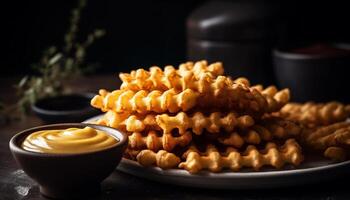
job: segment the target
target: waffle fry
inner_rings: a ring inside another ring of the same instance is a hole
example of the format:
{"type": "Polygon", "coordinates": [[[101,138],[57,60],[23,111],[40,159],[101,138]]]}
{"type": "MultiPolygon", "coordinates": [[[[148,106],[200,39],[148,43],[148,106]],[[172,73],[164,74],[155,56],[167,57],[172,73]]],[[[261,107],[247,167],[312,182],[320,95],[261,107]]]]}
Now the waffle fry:
{"type": "Polygon", "coordinates": [[[274,139],[285,139],[298,137],[301,132],[301,127],[294,123],[290,121],[279,118],[269,118],[258,124],[254,125],[246,130],[240,132],[244,132],[239,134],[239,133],[235,132],[231,133],[227,136],[223,136],[218,138],[219,142],[225,145],[232,146],[236,148],[241,148],[245,144],[259,144],[263,141],[268,142],[272,141],[274,139]]]}
{"type": "Polygon", "coordinates": [[[144,115],[140,114],[118,113],[112,110],[110,110],[105,113],[103,117],[96,122],[97,124],[102,125],[109,126],[118,129],[122,131],[131,132],[141,132],[147,130],[161,130],[157,123],[156,122],[156,115],[154,114],[148,114],[144,115]]]}
{"type": "Polygon", "coordinates": [[[247,134],[240,134],[237,132],[233,132],[231,133],[227,136],[218,138],[218,142],[225,145],[230,146],[237,148],[241,148],[244,144],[259,144],[263,141],[270,141],[272,140],[272,136],[271,136],[269,131],[265,130],[267,131],[267,134],[265,135],[260,133],[253,130],[251,130],[246,133],[247,134]]]}
{"type": "Polygon", "coordinates": [[[314,127],[322,125],[330,125],[330,124],[343,121],[350,116],[350,105],[345,105],[341,103],[333,101],[334,102],[329,102],[324,104],[318,103],[308,102],[304,104],[294,103],[290,103],[286,105],[281,109],[280,114],[284,117],[288,119],[296,121],[308,127],[314,127]]]}
{"type": "MultiPolygon", "coordinates": [[[[197,81],[205,74],[213,80],[217,76],[223,74],[223,67],[221,62],[215,63],[208,66],[207,61],[199,61],[194,64],[191,62],[185,63],[180,65],[178,71],[172,66],[166,66],[163,71],[162,69],[156,66],[151,67],[148,71],[143,69],[139,69],[130,73],[120,73],[119,77],[122,81],[121,89],[138,91],[139,90],[166,90],[174,88],[183,90],[188,88],[192,89],[194,88],[186,87],[186,85],[191,83],[191,80],[195,82],[191,85],[198,85],[197,81]]],[[[206,79],[204,77],[198,82],[202,82],[206,79]]]]}
{"type": "Polygon", "coordinates": [[[166,91],[164,90],[175,89],[181,91],[188,89],[190,89],[199,93],[203,99],[202,108],[208,105],[215,106],[226,107],[232,109],[250,109],[254,112],[258,112],[262,113],[267,112],[273,112],[279,110],[289,99],[289,90],[278,91],[275,87],[270,87],[264,90],[259,86],[253,88],[249,88],[250,82],[245,78],[240,78],[233,80],[229,77],[218,75],[221,73],[222,63],[215,63],[207,67],[199,62],[197,62],[192,68],[187,64],[180,65],[180,69],[178,70],[171,66],[166,66],[163,72],[159,67],[151,67],[149,71],[140,69],[129,74],[121,73],[120,76],[123,82],[120,89],[137,91],[142,90],[150,91],[155,90],[166,91]],[[213,69],[219,69],[220,73],[213,73],[217,70],[208,70],[211,66],[218,66],[213,69]],[[217,102],[217,104],[211,104],[211,102],[217,102]]]}
{"type": "Polygon", "coordinates": [[[193,174],[206,169],[213,172],[219,172],[226,168],[236,171],[246,167],[258,170],[263,166],[269,165],[279,169],[288,163],[297,166],[304,160],[301,148],[296,141],[300,141],[303,146],[315,153],[319,153],[335,161],[342,161],[348,158],[348,154],[350,150],[350,122],[344,122],[350,115],[350,106],[335,102],[320,104],[309,102],[305,104],[289,103],[290,95],[289,89],[278,90],[274,85],[265,88],[261,85],[252,86],[249,80],[243,77],[233,78],[224,75],[224,70],[221,62],[209,64],[204,61],[181,63],[178,68],[169,65],[162,69],[156,66],[145,69],[134,70],[129,73],[120,73],[119,77],[123,81],[120,89],[109,92],[102,89],[91,101],[91,105],[107,113],[95,123],[116,128],[129,134],[129,145],[124,156],[129,159],[136,160],[143,166],[158,166],[163,169],[176,168],[182,168],[193,174]],[[204,152],[198,150],[195,145],[207,147],[204,152]],[[179,157],[183,152],[182,163],[179,157]],[[265,149],[259,149],[265,145],[265,149]]]}
{"type": "Polygon", "coordinates": [[[157,131],[149,131],[145,137],[141,133],[137,132],[132,133],[129,137],[129,146],[133,149],[149,149],[155,151],[162,149],[163,149],[170,152],[175,146],[179,146],[183,147],[190,143],[192,140],[192,134],[189,132],[184,133],[184,134],[177,137],[172,136],[172,134],[162,134],[162,136],[158,136],[156,132],[157,131]]]}
{"type": "Polygon", "coordinates": [[[185,111],[190,109],[196,105],[198,94],[190,89],[187,89],[179,93],[172,89],[163,92],[156,90],[149,92],[142,90],[136,92],[129,90],[126,91],[122,90],[116,90],[112,92],[108,92],[105,90],[100,90],[98,95],[95,96],[91,101],[91,105],[104,111],[113,110],[117,112],[139,112],[137,113],[155,112],[160,113],[165,112],[169,112],[174,113],[180,111],[180,110],[185,111]]]}
{"type": "Polygon", "coordinates": [[[288,120],[278,117],[266,117],[260,122],[262,126],[269,130],[273,136],[274,138],[281,139],[291,138],[292,137],[297,138],[301,135],[302,130],[301,126],[298,125],[292,121],[288,120]]]}
{"type": "Polygon", "coordinates": [[[345,160],[347,156],[347,152],[350,148],[350,122],[340,122],[330,125],[321,127],[314,130],[313,129],[305,130],[302,135],[303,142],[310,148],[317,151],[323,151],[325,157],[329,158],[336,161],[341,161],[345,160]]]}
{"type": "Polygon", "coordinates": [[[306,144],[314,149],[319,150],[324,150],[329,147],[334,146],[341,146],[350,147],[350,122],[341,122],[330,125],[322,127],[317,129],[314,131],[307,131],[303,132],[303,140],[306,144]]]}
{"type": "Polygon", "coordinates": [[[188,129],[192,129],[192,132],[198,135],[202,134],[204,129],[211,133],[219,133],[221,128],[227,131],[233,131],[235,127],[245,128],[254,125],[254,119],[248,115],[240,116],[232,111],[224,116],[223,117],[223,113],[215,112],[206,117],[202,112],[197,112],[190,116],[183,112],[179,112],[176,116],[170,116],[167,114],[158,115],[156,118],[157,123],[165,133],[170,133],[174,129],[178,129],[180,134],[184,134],[188,129]]]}
{"type": "Polygon", "coordinates": [[[226,168],[235,171],[239,171],[243,167],[250,167],[255,170],[259,170],[263,166],[270,165],[278,169],[282,167],[286,164],[291,164],[297,167],[303,160],[303,156],[301,152],[301,148],[297,142],[293,139],[288,139],[283,146],[279,147],[273,143],[268,143],[264,150],[258,151],[255,146],[249,145],[245,152],[241,154],[236,149],[232,148],[227,148],[226,153],[220,153],[213,145],[209,145],[205,153],[199,152],[196,148],[192,146],[188,151],[184,153],[183,158],[187,160],[179,164],[179,168],[182,168],[193,174],[198,172],[204,169],[214,172],[219,172],[226,168]]]}
{"type": "Polygon", "coordinates": [[[148,166],[157,166],[163,169],[167,169],[174,168],[181,162],[180,158],[175,155],[175,154],[167,152],[168,151],[162,150],[161,150],[156,153],[154,151],[150,150],[146,149],[148,150],[143,150],[138,154],[136,158],[139,163],[140,164],[147,167],[148,166]]]}
{"type": "Polygon", "coordinates": [[[265,88],[261,85],[258,85],[251,87],[259,91],[266,99],[268,105],[267,106],[267,112],[274,112],[281,109],[281,108],[289,102],[290,97],[290,93],[289,89],[285,89],[278,91],[278,89],[274,86],[270,86],[266,88],[265,88]]]}
{"type": "Polygon", "coordinates": [[[202,73],[210,73],[213,77],[219,76],[224,74],[224,70],[223,66],[221,62],[216,62],[209,65],[208,66],[208,62],[206,60],[202,60],[194,63],[192,62],[187,62],[179,65],[178,74],[182,75],[187,72],[189,71],[193,72],[198,78],[202,73]]]}

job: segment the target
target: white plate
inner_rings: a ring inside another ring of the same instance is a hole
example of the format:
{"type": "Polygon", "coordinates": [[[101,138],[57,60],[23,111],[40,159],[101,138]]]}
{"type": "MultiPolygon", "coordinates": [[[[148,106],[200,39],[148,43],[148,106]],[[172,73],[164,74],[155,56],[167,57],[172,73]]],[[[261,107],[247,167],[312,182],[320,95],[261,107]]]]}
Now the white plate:
{"type": "MultiPolygon", "coordinates": [[[[218,189],[245,189],[268,188],[291,186],[315,183],[332,179],[350,174],[350,161],[332,164],[330,161],[320,158],[313,158],[306,162],[305,162],[296,169],[290,167],[283,170],[277,170],[269,168],[265,168],[258,172],[246,170],[245,171],[237,172],[226,171],[219,173],[213,173],[206,170],[194,175],[190,174],[185,170],[179,169],[174,169],[164,170],[158,167],[143,167],[135,161],[123,158],[117,168],[117,170],[140,177],[156,181],[178,185],[194,187],[218,189]]],[[[83,121],[87,123],[98,119],[103,115],[100,115],[83,121]]]]}

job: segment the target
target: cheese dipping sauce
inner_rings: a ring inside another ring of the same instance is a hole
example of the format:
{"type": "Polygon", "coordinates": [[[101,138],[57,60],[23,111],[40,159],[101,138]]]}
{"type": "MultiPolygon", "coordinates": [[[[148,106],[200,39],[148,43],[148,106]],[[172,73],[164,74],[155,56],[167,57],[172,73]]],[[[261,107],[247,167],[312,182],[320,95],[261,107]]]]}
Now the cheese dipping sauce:
{"type": "Polygon", "coordinates": [[[114,146],[118,143],[117,139],[103,131],[97,130],[90,127],[86,127],[82,129],[80,128],[70,128],[63,130],[44,130],[35,132],[28,135],[22,144],[22,148],[29,151],[34,152],[44,153],[61,154],[69,154],[91,152],[106,149],[114,146]]]}

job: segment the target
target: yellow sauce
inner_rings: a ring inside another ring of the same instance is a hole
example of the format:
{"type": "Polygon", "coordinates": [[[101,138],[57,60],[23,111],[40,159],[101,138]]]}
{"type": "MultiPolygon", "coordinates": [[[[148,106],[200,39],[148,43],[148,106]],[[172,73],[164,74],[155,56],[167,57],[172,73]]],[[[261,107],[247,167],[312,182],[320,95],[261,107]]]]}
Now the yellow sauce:
{"type": "Polygon", "coordinates": [[[44,130],[35,132],[27,136],[22,144],[22,148],[29,151],[42,153],[65,154],[80,153],[91,152],[106,149],[115,146],[118,142],[118,140],[110,135],[102,131],[94,129],[90,127],[86,127],[82,129],[78,128],[71,128],[63,130],[44,130]]]}

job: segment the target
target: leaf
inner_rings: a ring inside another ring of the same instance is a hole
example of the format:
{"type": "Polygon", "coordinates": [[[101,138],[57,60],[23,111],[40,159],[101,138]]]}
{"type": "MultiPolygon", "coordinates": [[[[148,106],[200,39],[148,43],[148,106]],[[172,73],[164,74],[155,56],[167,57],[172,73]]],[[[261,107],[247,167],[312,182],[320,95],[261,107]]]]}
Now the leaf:
{"type": "Polygon", "coordinates": [[[103,29],[96,29],[93,34],[95,34],[93,35],[97,38],[99,38],[103,37],[106,33],[107,32],[103,29]]]}
{"type": "Polygon", "coordinates": [[[23,88],[28,81],[29,76],[28,78],[28,76],[24,76],[20,81],[17,86],[20,88],[23,88]]]}
{"type": "Polygon", "coordinates": [[[53,57],[49,59],[48,64],[49,66],[53,65],[53,64],[58,62],[62,57],[62,54],[61,53],[57,53],[57,54],[53,56],[53,57]]]}

